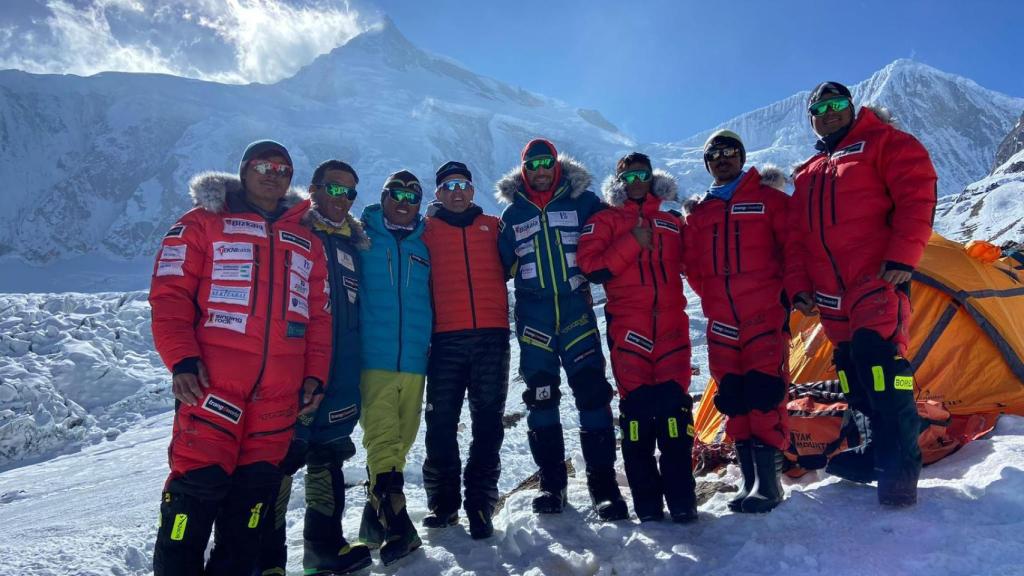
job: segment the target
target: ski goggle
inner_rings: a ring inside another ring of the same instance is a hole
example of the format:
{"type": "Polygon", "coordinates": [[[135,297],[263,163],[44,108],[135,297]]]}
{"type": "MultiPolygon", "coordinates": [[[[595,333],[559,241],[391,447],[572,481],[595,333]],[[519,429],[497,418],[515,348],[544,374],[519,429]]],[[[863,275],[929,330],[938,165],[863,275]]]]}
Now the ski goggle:
{"type": "Polygon", "coordinates": [[[337,198],[346,197],[351,201],[355,200],[357,196],[357,190],[335,182],[327,182],[318,186],[323,189],[327,195],[337,198]]]}
{"type": "Polygon", "coordinates": [[[555,159],[550,156],[544,156],[531,159],[524,162],[526,169],[530,171],[535,171],[541,168],[549,169],[555,164],[555,159]]]}
{"type": "Polygon", "coordinates": [[[411,190],[392,188],[394,189],[388,189],[389,196],[397,203],[405,202],[411,205],[418,205],[421,201],[422,193],[411,190]]]}
{"type": "Polygon", "coordinates": [[[632,184],[637,181],[646,182],[650,180],[652,176],[651,172],[647,170],[632,170],[621,173],[618,177],[619,179],[627,184],[632,184]]]}
{"type": "Polygon", "coordinates": [[[851,106],[851,100],[845,97],[839,97],[822,101],[812,105],[808,109],[811,115],[815,117],[821,117],[829,111],[838,112],[845,110],[851,106]]]}
{"type": "Polygon", "coordinates": [[[262,175],[270,174],[283,177],[287,176],[291,176],[293,172],[293,168],[289,165],[285,163],[279,163],[266,160],[254,160],[250,162],[250,166],[258,173],[262,175]]]}
{"type": "Polygon", "coordinates": [[[727,158],[731,158],[739,154],[739,149],[735,147],[725,147],[723,148],[715,148],[708,151],[704,154],[705,160],[709,162],[717,160],[722,157],[727,158]]]}
{"type": "Polygon", "coordinates": [[[467,180],[451,180],[441,183],[438,187],[438,189],[446,189],[449,191],[453,191],[457,188],[463,191],[467,190],[468,188],[472,188],[472,183],[467,180]]]}

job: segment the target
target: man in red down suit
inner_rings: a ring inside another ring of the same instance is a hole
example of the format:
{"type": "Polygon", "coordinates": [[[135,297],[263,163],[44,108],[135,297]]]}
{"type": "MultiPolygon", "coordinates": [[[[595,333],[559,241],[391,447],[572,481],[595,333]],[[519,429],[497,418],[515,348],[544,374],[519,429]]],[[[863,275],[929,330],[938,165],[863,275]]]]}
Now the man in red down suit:
{"type": "Polygon", "coordinates": [[[878,498],[881,505],[900,507],[915,504],[921,456],[917,441],[921,428],[914,397],[913,370],[905,356],[909,335],[911,276],[931,235],[936,198],[937,176],[926,149],[912,136],[893,127],[886,112],[864,107],[855,115],[850,89],[836,82],[822,82],[812,92],[808,102],[809,121],[818,137],[817,153],[796,169],[788,226],[786,289],[793,297],[795,307],[807,314],[818,308],[823,328],[834,347],[834,360],[843,391],[851,406],[868,417],[867,442],[833,458],[827,471],[858,482],[878,481],[878,498]]]}
{"type": "Polygon", "coordinates": [[[169,456],[171,472],[163,490],[159,528],[154,553],[154,572],[158,575],[251,575],[258,554],[259,536],[268,506],[281,480],[277,466],[287,452],[297,415],[316,410],[329,369],[332,330],[324,252],[321,242],[299,221],[311,203],[288,191],[293,169],[287,149],[268,139],[250,144],[242,158],[237,175],[204,172],[189,183],[195,206],[166,232],[153,273],[150,295],[154,344],[166,366],[172,371],[176,410],[169,456]],[[214,523],[216,527],[214,546],[204,569],[204,553],[214,523]]]}
{"type": "Polygon", "coordinates": [[[734,440],[743,480],[741,491],[729,502],[729,509],[740,512],[768,512],[781,502],[783,495],[780,479],[782,452],[789,444],[786,403],[788,380],[788,305],[783,294],[783,258],[788,197],[782,190],[786,177],[776,168],[769,168],[762,174],[752,167],[744,172],[745,150],[739,135],[724,129],[711,134],[704,147],[705,166],[715,181],[706,193],[686,203],[687,215],[684,233],[687,280],[700,298],[706,322],[710,371],[719,386],[713,403],[726,417],[726,433],[734,440]]]}
{"type": "Polygon", "coordinates": [[[661,209],[662,200],[675,201],[677,192],[676,181],[665,172],[653,171],[649,157],[636,151],[618,160],[615,176],[609,177],[603,187],[606,201],[612,208],[593,215],[579,235],[578,264],[592,282],[604,284],[607,300],[605,310],[607,339],[620,398],[620,424],[623,433],[622,454],[636,514],[642,522],[664,518],[663,497],[673,521],[683,523],[697,520],[694,478],[692,474],[693,419],[692,399],[688,393],[691,375],[689,329],[682,284],[682,223],[676,215],[661,209]],[[662,455],[655,461],[655,445],[662,455]]]}

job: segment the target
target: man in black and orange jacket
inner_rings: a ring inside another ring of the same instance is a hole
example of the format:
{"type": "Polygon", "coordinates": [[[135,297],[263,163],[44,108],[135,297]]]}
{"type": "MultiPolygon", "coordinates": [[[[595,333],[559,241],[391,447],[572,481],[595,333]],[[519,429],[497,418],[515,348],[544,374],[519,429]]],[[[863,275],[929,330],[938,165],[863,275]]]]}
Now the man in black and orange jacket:
{"type": "Polygon", "coordinates": [[[921,458],[917,440],[921,428],[914,399],[913,370],[905,355],[909,337],[910,306],[909,282],[930,237],[936,201],[936,174],[926,149],[912,136],[891,126],[886,113],[865,107],[855,116],[850,90],[836,82],[822,82],[813,91],[807,105],[811,124],[818,137],[817,153],[796,169],[788,221],[785,285],[787,294],[792,294],[795,307],[806,314],[816,307],[820,312],[822,326],[835,347],[834,361],[841,384],[851,406],[868,416],[870,442],[831,461],[829,470],[854,481],[878,481],[878,499],[885,506],[914,505],[921,458]]]}
{"type": "Polygon", "coordinates": [[[468,516],[471,536],[475,539],[488,538],[493,532],[491,517],[498,497],[497,484],[500,473],[499,451],[504,437],[502,419],[507,393],[510,356],[507,288],[498,248],[499,220],[473,203],[474,189],[470,170],[463,163],[451,161],[442,165],[436,172],[438,202],[430,206],[424,238],[432,261],[432,294],[435,317],[426,389],[426,459],[422,468],[430,513],[423,521],[427,528],[441,528],[458,523],[461,467],[458,428],[464,398],[468,393],[472,426],[472,437],[465,473],[465,509],[468,516]]]}

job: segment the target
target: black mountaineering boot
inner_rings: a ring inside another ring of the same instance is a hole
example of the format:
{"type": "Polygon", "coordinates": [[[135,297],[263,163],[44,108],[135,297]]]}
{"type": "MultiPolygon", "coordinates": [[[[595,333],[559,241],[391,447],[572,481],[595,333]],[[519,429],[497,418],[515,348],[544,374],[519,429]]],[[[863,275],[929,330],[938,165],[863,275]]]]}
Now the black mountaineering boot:
{"type": "Polygon", "coordinates": [[[735,442],[735,447],[739,463],[742,476],[742,487],[735,497],[729,501],[728,505],[729,509],[735,512],[742,512],[742,502],[752,491],[755,480],[755,471],[752,441],[748,439],[735,442]]]}
{"type": "Polygon", "coordinates": [[[613,427],[599,430],[580,430],[581,447],[586,465],[586,471],[588,488],[595,510],[602,521],[616,521],[628,518],[628,509],[621,495],[617,481],[614,466],[616,446],[613,427]]]}
{"type": "Polygon", "coordinates": [[[529,444],[535,462],[539,467],[540,484],[538,496],[534,498],[532,505],[534,513],[549,514],[562,512],[566,499],[567,473],[565,462],[564,440],[562,434],[561,425],[528,431],[529,444]]]}
{"type": "Polygon", "coordinates": [[[784,494],[780,479],[781,471],[784,458],[781,451],[773,446],[766,445],[754,439],[752,446],[755,476],[755,480],[749,495],[742,502],[742,512],[751,513],[765,513],[773,509],[782,501],[784,494]]]}

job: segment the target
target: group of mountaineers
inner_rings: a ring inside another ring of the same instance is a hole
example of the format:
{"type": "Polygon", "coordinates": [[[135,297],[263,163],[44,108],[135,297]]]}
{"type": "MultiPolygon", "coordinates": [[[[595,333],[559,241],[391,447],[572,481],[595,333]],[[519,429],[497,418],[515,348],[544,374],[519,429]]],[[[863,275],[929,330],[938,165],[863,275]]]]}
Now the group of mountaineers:
{"type": "Polygon", "coordinates": [[[879,503],[897,508],[914,504],[921,461],[911,365],[904,359],[910,312],[909,279],[930,236],[937,178],[925,148],[870,107],[856,111],[848,88],[825,81],[812,90],[807,109],[818,152],[793,172],[794,195],[781,192],[787,178],[777,169],[748,167],[741,135],[723,129],[708,137],[702,154],[713,184],[677,212],[662,205],[678,199],[676,180],[639,151],[622,156],[596,196],[588,170],[542,138],[524,146],[519,165],[496,183],[497,196],[508,205],[499,219],[474,204],[473,174],[463,162],[447,161],[435,171],[435,201],[423,210],[424,186],[406,169],[387,177],[377,203],[352,216],[360,177],[346,161],[328,159],[315,170],[306,195],[291,188],[294,165],[285,147],[269,139],[253,143],[244,151],[236,174],[204,173],[190,181],[194,207],[167,231],[154,266],[150,296],[155,347],[171,373],[176,408],[153,563],[156,575],[285,575],[285,526],[293,475],[305,465],[304,574],[347,574],[370,566],[373,547],[387,566],[422,545],[406,506],[403,468],[423,417],[426,423],[426,457],[422,471],[429,512],[421,524],[430,530],[456,525],[463,509],[474,540],[492,536],[511,357],[507,280],[514,280],[514,335],[519,347],[529,445],[540,475],[534,513],[561,513],[566,503],[566,453],[559,408],[563,370],[577,409],[587,487],[600,521],[625,521],[630,515],[616,478],[616,420],[590,284],[604,285],[606,337],[618,398],[621,451],[635,515],[642,521],[694,522],[698,517],[691,455],[694,439],[690,341],[683,278],[700,297],[706,323],[710,372],[720,386],[712,398],[736,447],[743,485],[728,507],[736,512],[768,512],[782,501],[781,456],[789,441],[786,410],[790,313],[820,314],[845,396],[870,424],[866,442],[834,457],[828,471],[857,482],[876,482],[879,503]],[[356,422],[362,427],[368,481],[358,540],[348,541],[340,524],[346,499],[343,463],[357,452],[351,437],[356,422]],[[472,421],[468,459],[463,467],[456,433],[466,398],[472,421]]]}

